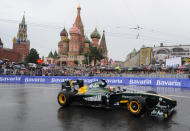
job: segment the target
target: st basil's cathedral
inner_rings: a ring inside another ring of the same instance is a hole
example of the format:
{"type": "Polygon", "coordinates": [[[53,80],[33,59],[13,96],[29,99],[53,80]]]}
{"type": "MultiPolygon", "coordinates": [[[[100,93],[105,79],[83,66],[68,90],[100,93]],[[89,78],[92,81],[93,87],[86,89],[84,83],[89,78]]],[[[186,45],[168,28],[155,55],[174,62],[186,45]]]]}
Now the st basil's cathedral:
{"type": "MultiPolygon", "coordinates": [[[[81,8],[79,5],[77,8],[77,16],[73,25],[70,29],[68,34],[67,30],[64,28],[60,33],[61,40],[58,43],[58,55],[56,51],[54,54],[55,55],[56,54],[57,55],[56,59],[52,52],[49,53],[48,57],[45,58],[45,62],[48,64],[67,65],[73,65],[77,64],[74,62],[77,61],[78,65],[82,66],[83,65],[82,62],[85,58],[84,54],[86,54],[91,46],[94,47],[101,49],[104,58],[105,59],[101,62],[105,64],[108,59],[108,52],[106,44],[105,35],[105,31],[103,31],[103,33],[102,38],[96,27],[94,30],[90,35],[90,36],[92,40],[91,42],[88,37],[85,35],[84,34],[84,27],[80,16],[81,8]],[[70,33],[70,37],[69,39],[69,35],[70,33]],[[101,41],[100,39],[101,37],[101,41]]],[[[92,65],[94,64],[92,63],[91,63],[92,65]]]]}

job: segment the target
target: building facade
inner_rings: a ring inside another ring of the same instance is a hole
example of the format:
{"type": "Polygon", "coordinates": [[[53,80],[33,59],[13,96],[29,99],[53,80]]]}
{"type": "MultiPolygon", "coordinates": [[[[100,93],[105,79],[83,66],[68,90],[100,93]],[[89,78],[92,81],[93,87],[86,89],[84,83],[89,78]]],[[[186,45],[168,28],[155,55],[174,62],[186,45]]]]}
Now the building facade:
{"type": "Polygon", "coordinates": [[[142,47],[138,52],[133,50],[133,52],[129,53],[125,62],[124,61],[124,66],[127,67],[144,66],[151,65],[149,64],[156,65],[166,65],[166,60],[172,60],[172,58],[180,58],[181,60],[181,64],[190,64],[190,45],[178,45],[164,46],[162,42],[160,45],[161,46],[153,47],[142,47]]]}
{"type": "Polygon", "coordinates": [[[139,62],[140,66],[147,65],[151,64],[151,50],[153,50],[149,47],[145,47],[140,49],[140,55],[139,53],[140,58],[139,59],[140,61],[139,62]]]}
{"type": "Polygon", "coordinates": [[[135,50],[137,49],[133,49],[133,51],[127,55],[127,57],[125,61],[124,62],[124,67],[137,67],[141,64],[139,63],[140,61],[140,52],[138,51],[135,50]]]}
{"type": "Polygon", "coordinates": [[[58,43],[58,57],[56,58],[49,57],[49,56],[45,58],[45,63],[49,64],[64,65],[77,65],[82,66],[83,64],[83,60],[85,60],[85,56],[84,55],[88,52],[90,47],[96,47],[101,49],[103,53],[105,59],[108,59],[108,52],[105,39],[105,32],[103,31],[102,39],[100,34],[97,29],[97,28],[92,32],[90,36],[92,40],[92,42],[90,41],[86,35],[84,35],[84,28],[81,17],[80,12],[81,14],[81,8],[79,5],[77,8],[77,16],[73,25],[70,29],[69,32],[69,34],[65,28],[60,32],[60,35],[61,39],[58,43]],[[101,42],[100,39],[100,37],[101,38],[101,42]]]}
{"type": "Polygon", "coordinates": [[[177,57],[181,57],[182,61],[182,63],[186,61],[189,62],[188,59],[189,61],[190,55],[190,45],[175,45],[167,46],[161,45],[163,46],[153,47],[152,46],[151,57],[151,63],[154,64],[164,64],[166,63],[166,59],[177,57]]]}

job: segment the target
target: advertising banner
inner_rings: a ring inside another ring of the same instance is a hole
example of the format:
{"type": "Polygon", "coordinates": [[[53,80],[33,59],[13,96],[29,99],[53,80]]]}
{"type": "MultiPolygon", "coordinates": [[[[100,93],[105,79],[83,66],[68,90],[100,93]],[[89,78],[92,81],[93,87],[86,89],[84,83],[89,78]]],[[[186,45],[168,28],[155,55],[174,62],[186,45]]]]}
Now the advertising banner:
{"type": "Polygon", "coordinates": [[[86,84],[89,84],[96,81],[100,81],[100,80],[104,79],[107,81],[108,85],[130,85],[149,86],[154,86],[173,87],[189,87],[190,89],[190,80],[188,79],[169,78],[138,78],[120,77],[90,77],[72,76],[0,76],[0,83],[17,83],[26,84],[30,83],[37,84],[41,83],[48,84],[59,83],[70,80],[78,80],[76,79],[84,80],[85,85],[86,84]]]}

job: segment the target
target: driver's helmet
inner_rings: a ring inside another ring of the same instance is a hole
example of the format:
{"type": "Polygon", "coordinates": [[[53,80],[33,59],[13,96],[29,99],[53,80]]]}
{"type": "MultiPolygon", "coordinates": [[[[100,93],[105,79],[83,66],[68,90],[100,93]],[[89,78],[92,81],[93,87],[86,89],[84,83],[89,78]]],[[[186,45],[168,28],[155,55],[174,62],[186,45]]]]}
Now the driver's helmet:
{"type": "Polygon", "coordinates": [[[110,86],[109,88],[112,93],[114,91],[114,87],[110,86]]]}
{"type": "Polygon", "coordinates": [[[107,83],[105,79],[102,79],[102,86],[105,87],[107,86],[107,83]]]}

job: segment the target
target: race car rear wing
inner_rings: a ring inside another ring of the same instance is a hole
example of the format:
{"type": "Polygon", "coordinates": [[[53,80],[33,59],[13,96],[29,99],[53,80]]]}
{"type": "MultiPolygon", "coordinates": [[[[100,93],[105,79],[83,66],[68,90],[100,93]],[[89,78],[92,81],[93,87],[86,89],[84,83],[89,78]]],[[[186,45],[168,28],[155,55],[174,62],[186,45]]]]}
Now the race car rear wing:
{"type": "Polygon", "coordinates": [[[62,82],[62,90],[65,89],[67,91],[71,91],[72,89],[72,87],[77,86],[79,86],[79,88],[83,86],[84,86],[84,81],[82,80],[72,80],[70,81],[66,81],[62,82]]]}

